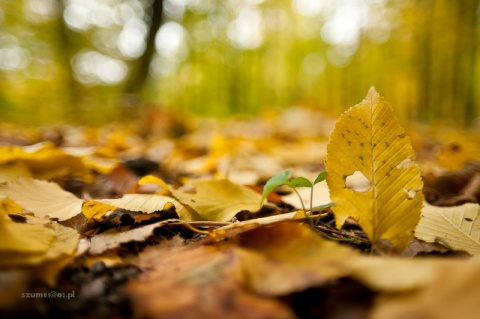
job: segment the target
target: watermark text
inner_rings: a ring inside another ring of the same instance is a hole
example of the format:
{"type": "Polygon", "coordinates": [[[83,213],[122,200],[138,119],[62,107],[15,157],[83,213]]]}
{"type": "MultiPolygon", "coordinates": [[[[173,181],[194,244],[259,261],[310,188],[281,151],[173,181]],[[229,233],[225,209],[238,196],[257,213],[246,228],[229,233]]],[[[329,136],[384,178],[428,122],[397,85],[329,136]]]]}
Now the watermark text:
{"type": "Polygon", "coordinates": [[[60,292],[52,291],[50,292],[27,292],[21,293],[21,298],[49,298],[56,299],[54,298],[63,299],[71,299],[75,298],[75,291],[67,292],[60,292]]]}

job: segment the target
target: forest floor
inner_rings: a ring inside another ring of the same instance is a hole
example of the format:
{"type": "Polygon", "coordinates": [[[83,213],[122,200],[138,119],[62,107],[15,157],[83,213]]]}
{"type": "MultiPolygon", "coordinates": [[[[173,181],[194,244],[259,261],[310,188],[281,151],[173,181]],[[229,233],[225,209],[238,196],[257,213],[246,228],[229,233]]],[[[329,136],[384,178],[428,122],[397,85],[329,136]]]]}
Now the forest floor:
{"type": "Polygon", "coordinates": [[[267,195],[262,192],[268,180],[289,167],[293,176],[314,180],[325,168],[327,145],[336,120],[310,109],[293,108],[277,114],[214,120],[153,109],[143,121],[108,125],[99,128],[59,125],[29,129],[6,125],[0,126],[0,228],[0,318],[58,317],[67,318],[448,318],[475,318],[480,314],[478,282],[480,263],[475,256],[480,250],[480,132],[446,127],[411,126],[406,128],[424,184],[425,205],[437,208],[451,223],[430,241],[413,236],[406,248],[400,251],[383,239],[373,243],[355,218],[347,218],[339,228],[326,181],[320,181],[313,187],[290,188],[284,182],[267,195]],[[453,223],[457,217],[473,227],[453,223]]]}

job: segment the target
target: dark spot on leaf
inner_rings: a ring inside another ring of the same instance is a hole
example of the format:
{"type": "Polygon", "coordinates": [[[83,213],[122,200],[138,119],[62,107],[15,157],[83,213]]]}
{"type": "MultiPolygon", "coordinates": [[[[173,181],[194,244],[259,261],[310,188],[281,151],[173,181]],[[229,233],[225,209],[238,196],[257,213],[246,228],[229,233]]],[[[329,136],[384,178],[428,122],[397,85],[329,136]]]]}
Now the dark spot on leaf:
{"type": "Polygon", "coordinates": [[[351,132],[348,128],[347,131],[349,134],[351,132]]]}
{"type": "Polygon", "coordinates": [[[351,141],[347,141],[348,145],[351,145],[351,141]]]}
{"type": "Polygon", "coordinates": [[[343,136],[341,137],[345,137],[344,133],[340,134],[343,136]]]}
{"type": "Polygon", "coordinates": [[[385,126],[385,122],[382,122],[382,126],[385,126]]]}
{"type": "Polygon", "coordinates": [[[13,221],[17,223],[26,223],[26,217],[22,215],[14,214],[10,214],[8,215],[12,220],[13,221]]]}
{"type": "Polygon", "coordinates": [[[387,142],[385,142],[386,147],[389,147],[391,145],[387,142]]]}
{"type": "Polygon", "coordinates": [[[364,159],[364,157],[363,156],[359,156],[359,159],[363,161],[364,159]]]}
{"type": "Polygon", "coordinates": [[[405,137],[405,133],[403,133],[397,136],[400,138],[404,138],[405,137]]]}
{"type": "Polygon", "coordinates": [[[194,199],[190,199],[191,202],[195,203],[196,201],[194,199]]]}
{"type": "Polygon", "coordinates": [[[467,221],[470,222],[474,221],[470,218],[463,218],[467,221]]]}
{"type": "Polygon", "coordinates": [[[375,143],[374,142],[373,147],[376,147],[377,144],[375,143]]]}
{"type": "Polygon", "coordinates": [[[385,159],[384,161],[382,161],[383,164],[387,164],[386,163],[385,159]]]}
{"type": "Polygon", "coordinates": [[[359,146],[362,146],[363,148],[364,144],[363,142],[359,144],[361,145],[359,146]]]}
{"type": "Polygon", "coordinates": [[[388,172],[384,175],[389,176],[390,176],[390,173],[388,172]]]}
{"type": "Polygon", "coordinates": [[[461,147],[460,145],[456,143],[452,143],[449,147],[451,151],[460,151],[461,147]]]}

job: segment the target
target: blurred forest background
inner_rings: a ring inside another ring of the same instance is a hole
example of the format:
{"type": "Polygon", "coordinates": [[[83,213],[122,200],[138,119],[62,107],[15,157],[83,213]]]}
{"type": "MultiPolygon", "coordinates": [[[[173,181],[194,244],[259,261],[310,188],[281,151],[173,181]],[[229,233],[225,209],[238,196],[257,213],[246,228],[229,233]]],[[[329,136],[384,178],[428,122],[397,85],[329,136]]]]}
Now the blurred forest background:
{"type": "Polygon", "coordinates": [[[392,104],[402,121],[432,122],[459,125],[479,125],[480,107],[480,56],[479,39],[480,0],[147,0],[0,0],[0,121],[33,124],[60,120],[97,123],[133,116],[149,104],[209,116],[225,116],[233,114],[253,114],[300,105],[316,108],[334,116],[363,99],[371,85],[392,104]]]}

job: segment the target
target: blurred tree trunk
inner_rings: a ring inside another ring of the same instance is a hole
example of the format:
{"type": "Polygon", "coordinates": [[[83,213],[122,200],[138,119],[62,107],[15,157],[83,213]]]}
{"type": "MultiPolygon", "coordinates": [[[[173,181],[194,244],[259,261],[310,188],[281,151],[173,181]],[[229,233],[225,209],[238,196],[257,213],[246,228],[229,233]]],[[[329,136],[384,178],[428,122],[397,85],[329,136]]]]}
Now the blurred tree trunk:
{"type": "Polygon", "coordinates": [[[418,76],[420,88],[418,102],[419,107],[418,116],[421,121],[426,121],[431,120],[430,98],[431,92],[431,83],[430,78],[432,66],[431,65],[432,56],[431,51],[431,46],[433,15],[433,5],[431,0],[426,0],[419,3],[421,12],[420,17],[423,18],[420,24],[421,32],[420,31],[418,42],[419,42],[418,49],[419,58],[418,61],[418,76]]]}
{"type": "Polygon", "coordinates": [[[127,116],[131,115],[132,111],[136,112],[139,106],[141,90],[148,79],[150,64],[156,50],[155,43],[156,34],[163,22],[163,0],[153,0],[149,8],[151,21],[149,30],[146,39],[146,48],[144,52],[132,65],[130,75],[125,85],[121,98],[120,105],[123,106],[122,111],[123,115],[127,116]]]}
{"type": "MultiPolygon", "coordinates": [[[[56,33],[57,41],[52,41],[55,45],[55,49],[62,72],[62,81],[65,89],[66,102],[64,100],[67,118],[78,120],[82,114],[81,105],[81,101],[83,93],[80,84],[75,79],[74,72],[71,64],[71,60],[75,46],[72,40],[73,34],[68,27],[65,22],[61,14],[56,21],[55,29],[58,31],[56,33]]],[[[57,1],[62,13],[65,11],[65,6],[64,1],[59,0],[57,1]]]]}
{"type": "Polygon", "coordinates": [[[458,49],[456,62],[457,64],[457,76],[454,80],[455,90],[456,95],[461,95],[464,108],[463,116],[460,120],[467,124],[474,120],[479,114],[475,107],[476,103],[475,99],[476,67],[477,43],[479,35],[477,25],[478,23],[477,10],[480,4],[480,0],[469,0],[456,2],[459,6],[459,15],[460,27],[458,31],[460,36],[457,38],[459,42],[457,46],[458,49]]]}

